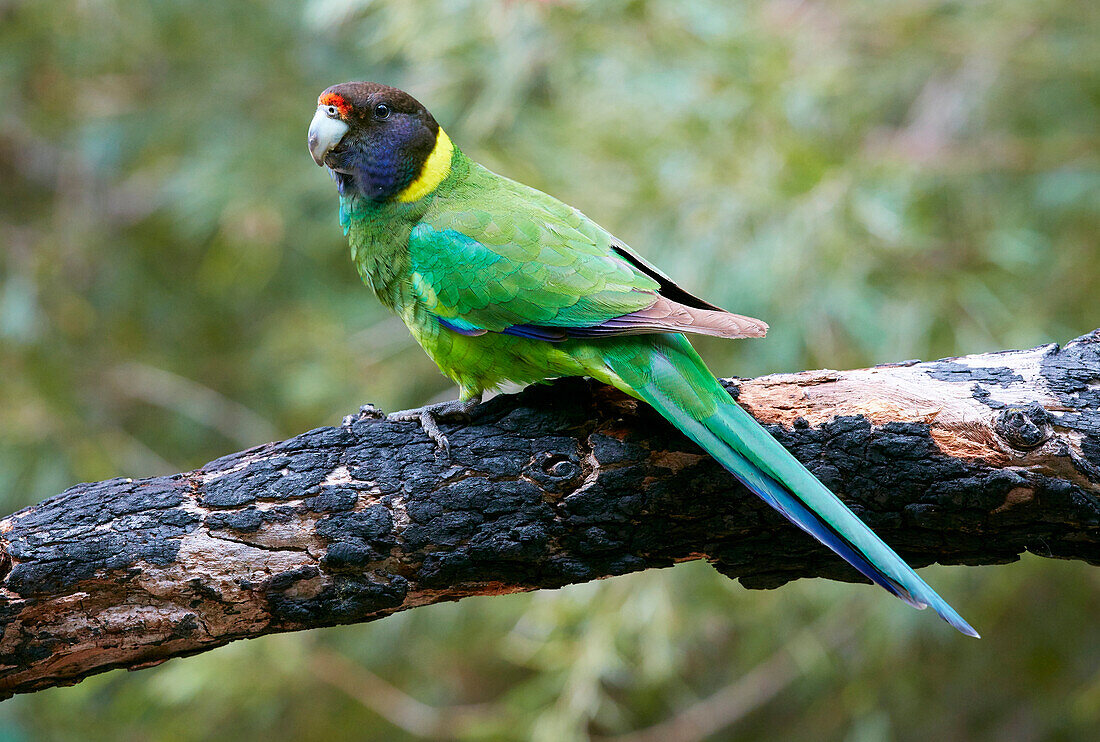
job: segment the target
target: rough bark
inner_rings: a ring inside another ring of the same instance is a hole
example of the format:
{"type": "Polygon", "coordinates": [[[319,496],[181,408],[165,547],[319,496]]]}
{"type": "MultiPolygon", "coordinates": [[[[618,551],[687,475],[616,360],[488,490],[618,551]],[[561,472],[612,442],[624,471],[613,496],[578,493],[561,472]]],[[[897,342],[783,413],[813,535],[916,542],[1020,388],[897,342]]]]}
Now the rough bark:
{"type": "MultiPolygon", "coordinates": [[[[859,575],[767,508],[647,407],[592,382],[570,379],[487,402],[468,424],[443,426],[451,441],[451,458],[440,457],[418,426],[365,416],[347,429],[327,427],[221,458],[193,472],[138,480],[118,479],[78,486],[0,521],[0,695],[66,684],[115,667],[137,668],[263,634],[370,620],[427,603],[557,586],[702,558],[749,587],[769,588],[806,575],[853,581],[859,575]]],[[[816,371],[727,382],[731,392],[910,563],[984,564],[1013,562],[1022,551],[1100,563],[1100,329],[1067,345],[842,372],[816,371]]]]}

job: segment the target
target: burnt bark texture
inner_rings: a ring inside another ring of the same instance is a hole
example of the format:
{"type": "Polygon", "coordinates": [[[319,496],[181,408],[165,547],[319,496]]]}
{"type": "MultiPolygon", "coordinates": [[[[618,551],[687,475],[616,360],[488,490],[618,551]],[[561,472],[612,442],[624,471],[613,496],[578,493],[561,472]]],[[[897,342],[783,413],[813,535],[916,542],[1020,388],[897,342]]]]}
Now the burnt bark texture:
{"type": "MultiPolygon", "coordinates": [[[[223,457],[189,473],[143,479],[118,479],[80,485],[0,520],[0,696],[73,683],[109,668],[138,668],[264,634],[371,620],[408,608],[465,597],[549,588],[702,558],[749,588],[771,588],[803,576],[859,581],[860,575],[741,488],[731,476],[646,406],[591,381],[568,379],[488,401],[467,424],[443,426],[452,444],[449,458],[441,455],[417,425],[365,414],[348,427],[327,427],[223,457]]],[[[1100,329],[1061,348],[1056,345],[923,363],[909,362],[853,371],[813,371],[726,382],[730,392],[911,564],[993,564],[1014,561],[1023,552],[1100,562],[1100,340],[1100,329]]]]}

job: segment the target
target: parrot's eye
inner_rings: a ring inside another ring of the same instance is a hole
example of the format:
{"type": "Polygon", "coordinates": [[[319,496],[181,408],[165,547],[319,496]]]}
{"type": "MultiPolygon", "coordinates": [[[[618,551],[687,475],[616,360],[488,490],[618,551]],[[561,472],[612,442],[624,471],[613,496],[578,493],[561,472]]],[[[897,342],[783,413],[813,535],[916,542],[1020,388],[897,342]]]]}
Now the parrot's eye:
{"type": "Polygon", "coordinates": [[[334,118],[339,115],[339,111],[336,105],[332,105],[325,106],[325,111],[328,116],[334,118]]]}
{"type": "Polygon", "coordinates": [[[383,104],[378,104],[374,110],[374,114],[377,119],[383,119],[387,118],[390,114],[390,109],[387,105],[383,104]]]}

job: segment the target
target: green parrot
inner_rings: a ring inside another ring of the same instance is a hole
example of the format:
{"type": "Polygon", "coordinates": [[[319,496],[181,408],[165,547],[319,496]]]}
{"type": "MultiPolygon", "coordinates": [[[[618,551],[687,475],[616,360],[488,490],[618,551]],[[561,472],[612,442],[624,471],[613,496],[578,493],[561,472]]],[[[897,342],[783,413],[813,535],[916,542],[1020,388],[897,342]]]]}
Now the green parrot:
{"type": "Polygon", "coordinates": [[[692,295],[579,211],[543,193],[487,170],[461,152],[422,104],[403,91],[377,83],[349,81],[322,92],[307,137],[313,161],[329,170],[339,192],[339,217],[359,273],[378,298],[404,321],[415,339],[460,390],[460,400],[392,414],[393,419],[418,421],[441,448],[447,446],[436,420],[467,415],[485,392],[508,382],[526,384],[564,376],[591,376],[647,403],[712,456],[756,495],[879,585],[916,608],[932,607],[947,622],[970,637],[979,635],[894,552],[728,395],[684,335],[690,333],[730,338],[764,337],[765,322],[731,313],[692,295]]]}

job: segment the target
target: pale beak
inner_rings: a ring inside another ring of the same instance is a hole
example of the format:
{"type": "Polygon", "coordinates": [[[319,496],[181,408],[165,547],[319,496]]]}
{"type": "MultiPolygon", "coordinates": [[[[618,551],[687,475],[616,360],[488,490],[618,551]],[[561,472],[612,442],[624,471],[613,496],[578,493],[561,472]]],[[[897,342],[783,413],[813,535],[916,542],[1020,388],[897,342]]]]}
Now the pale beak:
{"type": "Polygon", "coordinates": [[[320,166],[325,164],[324,159],[327,154],[337,146],[348,130],[348,125],[341,120],[330,117],[323,106],[319,106],[311,122],[308,133],[308,144],[311,155],[316,164],[320,166]]]}

